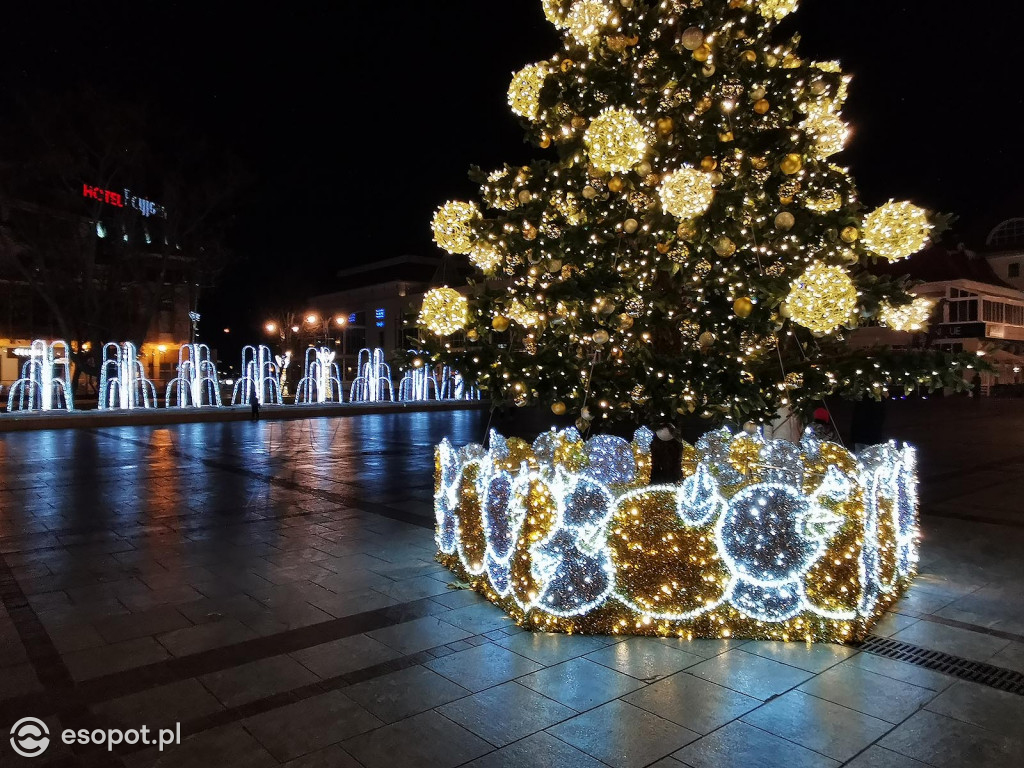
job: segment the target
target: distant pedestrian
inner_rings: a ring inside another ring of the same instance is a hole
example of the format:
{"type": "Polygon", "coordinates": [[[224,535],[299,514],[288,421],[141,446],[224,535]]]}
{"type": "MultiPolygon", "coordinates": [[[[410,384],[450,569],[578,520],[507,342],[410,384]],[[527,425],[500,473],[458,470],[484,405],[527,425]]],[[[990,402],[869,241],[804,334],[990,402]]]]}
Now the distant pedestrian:
{"type": "Polygon", "coordinates": [[[863,449],[884,442],[884,426],[886,414],[886,401],[866,397],[861,400],[855,401],[853,405],[851,431],[851,435],[855,453],[859,453],[863,449]]]}
{"type": "Polygon", "coordinates": [[[982,386],[980,373],[976,371],[972,381],[971,389],[973,398],[979,402],[982,395],[982,386]]]}
{"type": "Polygon", "coordinates": [[[828,409],[824,407],[819,407],[813,413],[813,420],[810,428],[819,440],[834,442],[839,442],[839,436],[834,426],[828,409]]]}
{"type": "Polygon", "coordinates": [[[251,410],[251,419],[257,422],[260,418],[260,403],[256,387],[254,382],[252,382],[250,388],[250,393],[249,398],[251,410]]]}

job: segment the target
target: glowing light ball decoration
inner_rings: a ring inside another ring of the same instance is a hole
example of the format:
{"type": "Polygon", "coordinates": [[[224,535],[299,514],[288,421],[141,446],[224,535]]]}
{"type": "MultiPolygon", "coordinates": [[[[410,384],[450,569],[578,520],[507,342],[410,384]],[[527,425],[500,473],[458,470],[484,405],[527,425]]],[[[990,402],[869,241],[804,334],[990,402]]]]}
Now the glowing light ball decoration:
{"type": "Polygon", "coordinates": [[[508,90],[508,102],[513,113],[531,120],[536,120],[540,106],[540,94],[547,76],[550,70],[545,64],[534,64],[525,67],[514,75],[508,90]]]}
{"type": "Polygon", "coordinates": [[[800,443],[765,439],[761,433],[711,432],[683,451],[685,480],[677,485],[649,486],[651,431],[641,427],[631,442],[602,434],[584,442],[575,429],[542,434],[532,445],[491,432],[489,450],[474,444],[456,450],[445,440],[436,451],[435,504],[438,559],[525,627],[549,631],[701,637],[747,637],[785,640],[848,641],[860,639],[909,584],[917,561],[916,461],[913,448],[892,443],[867,449],[858,457],[807,432],[800,443]]]}
{"type": "Polygon", "coordinates": [[[863,223],[861,242],[870,251],[893,262],[906,258],[920,251],[929,244],[932,227],[925,210],[908,202],[889,201],[867,215],[863,223]]]}
{"type": "Polygon", "coordinates": [[[713,200],[715,192],[710,175],[685,165],[679,170],[667,175],[664,179],[660,188],[660,195],[664,209],[668,213],[681,219],[692,219],[705,213],[713,200]]]}
{"type": "Polygon", "coordinates": [[[814,262],[803,274],[793,282],[787,302],[793,321],[819,334],[828,334],[847,322],[856,308],[858,298],[856,289],[847,273],[840,267],[814,262]]]}
{"type": "Polygon", "coordinates": [[[469,254],[473,249],[475,243],[474,226],[481,218],[481,214],[474,202],[450,201],[440,207],[435,213],[432,224],[434,240],[440,247],[452,254],[469,254]]]}
{"type": "Polygon", "coordinates": [[[894,306],[886,303],[882,305],[879,314],[879,319],[882,324],[897,331],[914,332],[927,330],[929,319],[935,304],[935,300],[924,298],[917,298],[910,305],[894,306]]]}
{"type": "Polygon", "coordinates": [[[799,4],[799,0],[758,0],[757,5],[758,11],[764,18],[780,20],[797,10],[799,4]]]}
{"type": "Polygon", "coordinates": [[[610,172],[627,172],[644,159],[647,149],[646,137],[642,126],[633,113],[627,109],[608,108],[602,111],[586,131],[584,139],[587,146],[591,162],[598,170],[610,172]]]}
{"type": "Polygon", "coordinates": [[[503,264],[503,256],[500,250],[496,246],[483,241],[481,241],[475,244],[469,255],[469,260],[478,268],[484,272],[492,272],[498,269],[503,264]]]}
{"type": "Polygon", "coordinates": [[[462,330],[468,323],[469,317],[468,300],[457,291],[446,286],[438,289],[432,289],[425,294],[419,318],[419,323],[438,336],[447,336],[462,330]]]}
{"type": "Polygon", "coordinates": [[[843,151],[845,147],[850,134],[850,128],[834,109],[831,103],[826,102],[812,107],[802,124],[802,128],[815,141],[815,150],[818,156],[826,158],[843,151]]]}
{"type": "Polygon", "coordinates": [[[565,29],[565,14],[562,9],[564,4],[561,0],[541,0],[544,14],[548,21],[554,26],[559,29],[565,29]]]}
{"type": "Polygon", "coordinates": [[[571,7],[564,23],[570,34],[580,45],[593,46],[599,41],[602,32],[612,21],[612,10],[601,0],[578,0],[571,7]]]}

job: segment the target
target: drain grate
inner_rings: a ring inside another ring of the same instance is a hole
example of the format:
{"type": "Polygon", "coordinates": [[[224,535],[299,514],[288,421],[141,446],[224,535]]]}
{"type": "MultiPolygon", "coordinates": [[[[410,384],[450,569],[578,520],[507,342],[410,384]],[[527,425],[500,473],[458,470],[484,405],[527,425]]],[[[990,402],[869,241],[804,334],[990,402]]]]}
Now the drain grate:
{"type": "Polygon", "coordinates": [[[928,649],[884,637],[870,635],[860,646],[861,651],[904,662],[947,674],[954,677],[1019,695],[1024,695],[1024,674],[1018,672],[928,649]]]}

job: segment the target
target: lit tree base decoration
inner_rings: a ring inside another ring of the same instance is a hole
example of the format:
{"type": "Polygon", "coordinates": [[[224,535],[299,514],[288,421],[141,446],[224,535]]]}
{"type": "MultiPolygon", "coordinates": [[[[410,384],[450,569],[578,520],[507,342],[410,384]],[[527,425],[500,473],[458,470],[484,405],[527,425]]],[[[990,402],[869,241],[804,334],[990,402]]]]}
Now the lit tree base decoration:
{"type": "Polygon", "coordinates": [[[532,444],[491,433],[489,450],[474,444],[456,450],[445,440],[436,450],[435,505],[438,560],[526,628],[555,632],[848,642],[862,639],[876,620],[905,590],[916,569],[918,540],[915,450],[892,443],[871,447],[856,457],[840,446],[806,433],[799,444],[721,428],[684,447],[681,484],[649,486],[651,431],[641,427],[631,442],[603,434],[584,441],[575,429],[545,432],[532,444]]]}

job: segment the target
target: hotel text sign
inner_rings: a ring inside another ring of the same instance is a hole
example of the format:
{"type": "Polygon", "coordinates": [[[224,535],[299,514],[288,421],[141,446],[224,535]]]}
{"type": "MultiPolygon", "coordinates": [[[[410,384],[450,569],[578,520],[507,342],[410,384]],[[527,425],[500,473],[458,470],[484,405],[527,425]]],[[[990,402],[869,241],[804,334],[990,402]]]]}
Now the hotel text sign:
{"type": "Polygon", "coordinates": [[[83,184],[83,197],[121,208],[129,207],[139,211],[145,217],[156,215],[166,218],[166,209],[162,206],[132,194],[130,190],[126,188],[121,192],[116,192],[87,184],[83,184]]]}

